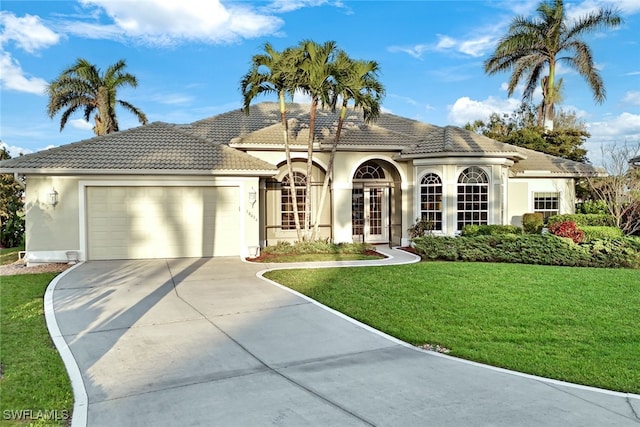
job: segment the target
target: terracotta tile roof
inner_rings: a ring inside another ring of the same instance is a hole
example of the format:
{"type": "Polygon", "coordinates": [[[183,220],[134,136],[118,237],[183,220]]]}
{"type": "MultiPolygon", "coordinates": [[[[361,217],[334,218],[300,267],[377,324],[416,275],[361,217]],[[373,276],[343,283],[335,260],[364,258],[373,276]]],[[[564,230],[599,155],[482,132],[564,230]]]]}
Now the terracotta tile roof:
{"type": "Polygon", "coordinates": [[[184,131],[178,126],[160,122],[155,122],[150,124],[118,132],[7,160],[0,163],[0,168],[23,169],[90,170],[133,170],[194,171],[210,171],[221,170],[242,171],[275,170],[275,166],[247,154],[223,145],[215,145],[184,131]]]}
{"type": "Polygon", "coordinates": [[[582,176],[605,175],[606,171],[588,164],[577,162],[536,151],[520,147],[514,147],[527,158],[517,162],[511,167],[511,171],[517,176],[519,174],[525,174],[528,172],[548,172],[554,175],[578,175],[582,176]]]}

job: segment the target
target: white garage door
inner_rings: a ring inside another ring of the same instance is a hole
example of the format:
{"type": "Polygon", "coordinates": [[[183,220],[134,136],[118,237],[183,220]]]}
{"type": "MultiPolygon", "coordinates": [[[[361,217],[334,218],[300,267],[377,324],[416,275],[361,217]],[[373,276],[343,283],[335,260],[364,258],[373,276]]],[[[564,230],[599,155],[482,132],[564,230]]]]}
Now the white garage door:
{"type": "Polygon", "coordinates": [[[228,256],[239,255],[239,206],[238,187],[87,187],[86,199],[87,215],[88,258],[94,260],[228,256]]]}

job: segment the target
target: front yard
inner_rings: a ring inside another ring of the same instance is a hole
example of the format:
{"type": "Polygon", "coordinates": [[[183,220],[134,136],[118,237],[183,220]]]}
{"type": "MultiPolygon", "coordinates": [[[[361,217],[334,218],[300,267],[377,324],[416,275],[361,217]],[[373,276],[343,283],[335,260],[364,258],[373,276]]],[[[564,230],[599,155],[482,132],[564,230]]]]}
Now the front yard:
{"type": "Polygon", "coordinates": [[[43,274],[30,274],[0,277],[0,412],[3,425],[27,425],[30,420],[37,426],[50,425],[66,425],[71,414],[73,403],[72,389],[63,363],[49,335],[43,313],[43,297],[46,287],[56,275],[54,272],[43,274]]]}
{"type": "Polygon", "coordinates": [[[536,375],[619,391],[640,393],[640,372],[638,358],[640,351],[640,271],[625,269],[579,268],[516,264],[424,262],[412,265],[381,267],[362,267],[350,269],[287,270],[268,272],[266,276],[362,322],[415,345],[438,345],[450,350],[450,355],[536,375]]]}

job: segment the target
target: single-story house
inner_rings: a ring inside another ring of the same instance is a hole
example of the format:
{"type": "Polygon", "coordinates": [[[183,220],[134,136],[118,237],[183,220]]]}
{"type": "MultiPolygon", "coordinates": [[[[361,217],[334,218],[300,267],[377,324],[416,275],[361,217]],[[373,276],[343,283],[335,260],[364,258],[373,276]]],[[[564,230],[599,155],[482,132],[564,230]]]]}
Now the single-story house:
{"type": "MultiPolygon", "coordinates": [[[[309,113],[309,105],[288,104],[288,119],[296,195],[291,195],[278,104],[265,102],[252,106],[248,116],[238,109],[185,125],[157,122],[0,162],[0,173],[13,173],[26,182],[25,194],[27,259],[30,263],[64,261],[70,256],[83,260],[232,256],[256,256],[260,248],[284,240],[297,240],[293,214],[293,200],[297,200],[302,213],[306,179],[312,179],[311,210],[317,206],[337,125],[337,113],[319,109],[316,122],[312,175],[308,177],[306,168],[309,113]]],[[[321,236],[336,242],[358,241],[407,245],[409,241],[408,228],[419,218],[429,218],[436,234],[455,235],[467,224],[520,224],[524,213],[542,211],[545,215],[574,212],[574,180],[599,173],[594,167],[493,140],[458,127],[431,125],[384,112],[372,125],[363,123],[361,111],[348,111],[336,156],[329,195],[319,219],[321,236]]]]}

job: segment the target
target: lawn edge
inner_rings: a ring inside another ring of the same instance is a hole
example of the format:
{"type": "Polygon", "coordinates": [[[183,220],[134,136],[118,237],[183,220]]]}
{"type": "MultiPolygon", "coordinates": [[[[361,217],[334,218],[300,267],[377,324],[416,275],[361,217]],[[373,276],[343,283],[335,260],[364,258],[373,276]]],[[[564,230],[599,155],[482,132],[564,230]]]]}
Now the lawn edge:
{"type": "MultiPolygon", "coordinates": [[[[365,265],[361,264],[349,265],[345,264],[329,266],[310,266],[298,267],[286,266],[280,267],[274,264],[256,273],[256,276],[270,284],[285,290],[308,301],[313,304],[335,315],[383,338],[385,338],[397,344],[413,350],[433,356],[440,357],[474,366],[483,368],[498,372],[534,380],[550,385],[563,386],[569,388],[593,392],[640,401],[640,394],[622,392],[559,380],[539,376],[481,363],[433,351],[423,349],[415,346],[365,324],[323,304],[301,293],[263,276],[266,273],[270,271],[300,268],[351,267],[374,266],[375,264],[365,265]]],[[[404,263],[392,264],[388,263],[378,265],[400,265],[409,263],[404,263]]],[[[393,250],[402,250],[397,248],[393,248],[393,250]]]]}
{"type": "Polygon", "coordinates": [[[58,275],[49,283],[44,295],[44,311],[46,323],[51,338],[55,345],[68,373],[72,387],[74,402],[71,423],[71,427],[83,427],[87,425],[88,405],[88,397],[82,376],[76,360],[60,330],[55,314],[53,303],[53,294],[59,281],[68,273],[84,263],[77,263],[77,264],[58,275]]]}

